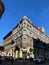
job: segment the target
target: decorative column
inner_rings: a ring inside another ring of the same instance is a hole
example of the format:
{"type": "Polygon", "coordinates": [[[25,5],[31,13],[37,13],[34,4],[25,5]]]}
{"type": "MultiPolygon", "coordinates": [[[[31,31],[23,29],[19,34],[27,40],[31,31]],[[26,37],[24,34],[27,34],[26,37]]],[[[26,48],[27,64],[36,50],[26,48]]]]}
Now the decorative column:
{"type": "Polygon", "coordinates": [[[30,50],[29,52],[30,47],[27,47],[27,58],[31,57],[30,56],[30,50]]]}
{"type": "Polygon", "coordinates": [[[22,48],[20,48],[20,58],[22,58],[22,48]]]}
{"type": "Polygon", "coordinates": [[[18,58],[18,51],[16,49],[16,56],[14,57],[18,58]]]}

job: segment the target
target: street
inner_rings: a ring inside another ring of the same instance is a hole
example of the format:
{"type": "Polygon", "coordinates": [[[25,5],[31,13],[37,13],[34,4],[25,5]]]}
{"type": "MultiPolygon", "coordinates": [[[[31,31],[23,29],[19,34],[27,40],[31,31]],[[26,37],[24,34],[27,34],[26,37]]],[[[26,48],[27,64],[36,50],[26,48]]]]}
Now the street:
{"type": "Polygon", "coordinates": [[[0,65],[49,65],[49,60],[46,60],[45,63],[37,64],[36,64],[32,61],[27,60],[23,60],[13,61],[13,62],[8,60],[4,61],[6,60],[2,61],[2,63],[0,60],[0,65]]]}

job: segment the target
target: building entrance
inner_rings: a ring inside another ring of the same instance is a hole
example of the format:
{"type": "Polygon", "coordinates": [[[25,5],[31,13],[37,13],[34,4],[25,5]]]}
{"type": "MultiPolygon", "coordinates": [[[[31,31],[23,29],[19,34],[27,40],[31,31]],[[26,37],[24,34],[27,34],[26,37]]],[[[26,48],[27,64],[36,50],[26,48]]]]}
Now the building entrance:
{"type": "Polygon", "coordinates": [[[27,58],[27,52],[23,52],[23,56],[22,54],[23,59],[27,58]]]}

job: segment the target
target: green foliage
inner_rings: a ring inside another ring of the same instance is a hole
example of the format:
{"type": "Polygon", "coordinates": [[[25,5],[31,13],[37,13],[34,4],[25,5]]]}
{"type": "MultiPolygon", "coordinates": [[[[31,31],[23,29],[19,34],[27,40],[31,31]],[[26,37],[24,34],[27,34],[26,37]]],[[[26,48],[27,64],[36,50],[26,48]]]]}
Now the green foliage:
{"type": "Polygon", "coordinates": [[[32,50],[34,49],[30,48],[30,52],[34,51],[32,50]]]}
{"type": "Polygon", "coordinates": [[[30,56],[30,53],[27,53],[28,56],[30,56]]]}

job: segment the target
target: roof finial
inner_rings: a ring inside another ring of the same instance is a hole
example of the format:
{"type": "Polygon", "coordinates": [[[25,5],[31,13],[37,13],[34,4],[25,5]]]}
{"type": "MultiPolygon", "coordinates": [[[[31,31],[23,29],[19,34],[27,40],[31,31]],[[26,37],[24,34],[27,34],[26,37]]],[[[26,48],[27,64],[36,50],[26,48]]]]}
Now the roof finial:
{"type": "Polygon", "coordinates": [[[28,19],[25,15],[22,19],[28,19]]]}

